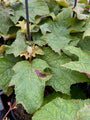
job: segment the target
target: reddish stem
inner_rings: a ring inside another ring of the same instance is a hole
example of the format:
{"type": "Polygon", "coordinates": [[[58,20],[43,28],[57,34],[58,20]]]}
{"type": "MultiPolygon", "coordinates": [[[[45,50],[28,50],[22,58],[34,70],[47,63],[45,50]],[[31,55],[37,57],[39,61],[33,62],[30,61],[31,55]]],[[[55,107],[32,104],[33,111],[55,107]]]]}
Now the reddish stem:
{"type": "Polygon", "coordinates": [[[16,104],[16,100],[5,115],[2,120],[6,120],[5,119],[12,109],[12,107],[13,109],[16,104]]]}

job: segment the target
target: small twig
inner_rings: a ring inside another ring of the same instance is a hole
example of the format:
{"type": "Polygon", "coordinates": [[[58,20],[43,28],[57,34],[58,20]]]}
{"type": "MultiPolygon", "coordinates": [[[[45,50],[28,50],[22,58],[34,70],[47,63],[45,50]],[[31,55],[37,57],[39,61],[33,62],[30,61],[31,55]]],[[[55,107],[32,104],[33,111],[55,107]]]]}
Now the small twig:
{"type": "Polygon", "coordinates": [[[32,56],[30,56],[29,58],[29,62],[31,65],[32,60],[32,56]]]}
{"type": "Polygon", "coordinates": [[[5,119],[10,112],[14,107],[16,105],[16,101],[15,101],[8,111],[5,115],[2,120],[6,120],[5,119]]]}

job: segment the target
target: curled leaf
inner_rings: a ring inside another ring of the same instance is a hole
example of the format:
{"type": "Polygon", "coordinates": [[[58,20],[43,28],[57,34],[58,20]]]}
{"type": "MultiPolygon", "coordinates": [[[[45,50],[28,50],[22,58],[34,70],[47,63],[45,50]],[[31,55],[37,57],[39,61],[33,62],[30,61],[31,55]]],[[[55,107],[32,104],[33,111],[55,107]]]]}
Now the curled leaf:
{"type": "Polygon", "coordinates": [[[65,0],[54,0],[58,3],[56,4],[59,4],[60,6],[67,7],[69,6],[67,1],[65,0]]]}
{"type": "Polygon", "coordinates": [[[22,21],[18,21],[18,24],[15,25],[21,28],[19,31],[23,33],[27,33],[27,28],[26,21],[24,20],[22,21]]]}
{"type": "Polygon", "coordinates": [[[89,18],[89,15],[83,14],[84,8],[83,10],[80,6],[76,6],[78,7],[73,8],[73,11],[76,13],[77,19],[81,20],[85,20],[89,18]]]}
{"type": "Polygon", "coordinates": [[[35,46],[30,47],[32,46],[28,46],[26,52],[25,53],[21,53],[20,56],[22,56],[20,57],[25,56],[26,59],[33,57],[36,57],[36,54],[43,55],[44,55],[44,54],[43,50],[39,47],[34,45],[35,46]]]}
{"type": "Polygon", "coordinates": [[[84,32],[83,39],[88,36],[90,36],[90,28],[89,28],[84,32]]]}
{"type": "Polygon", "coordinates": [[[78,71],[82,73],[86,73],[90,74],[90,66],[89,68],[90,64],[90,59],[89,61],[90,57],[88,53],[89,52],[85,52],[80,49],[81,48],[72,47],[74,46],[71,46],[67,47],[64,49],[75,55],[79,57],[79,61],[74,61],[67,63],[61,66],[68,68],[72,70],[74,70],[78,71]]]}
{"type": "Polygon", "coordinates": [[[0,33],[3,38],[5,41],[9,39],[13,39],[16,38],[16,34],[10,34],[4,35],[0,33]]]}
{"type": "Polygon", "coordinates": [[[33,46],[32,49],[33,49],[32,54],[33,57],[37,56],[36,55],[36,54],[43,55],[44,55],[44,51],[39,47],[37,46],[33,46]]]}

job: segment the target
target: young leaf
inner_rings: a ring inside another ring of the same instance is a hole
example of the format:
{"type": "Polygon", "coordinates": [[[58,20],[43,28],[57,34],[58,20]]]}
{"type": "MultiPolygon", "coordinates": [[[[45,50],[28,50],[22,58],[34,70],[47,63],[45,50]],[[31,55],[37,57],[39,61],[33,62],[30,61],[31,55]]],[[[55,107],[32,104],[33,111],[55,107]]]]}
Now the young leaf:
{"type": "Polygon", "coordinates": [[[43,50],[39,47],[37,46],[33,46],[32,48],[33,52],[32,50],[32,56],[35,57],[37,55],[35,54],[43,55],[44,55],[44,54],[43,50]]]}
{"type": "Polygon", "coordinates": [[[26,53],[24,53],[20,54],[21,58],[23,56],[25,56],[26,59],[33,57],[36,57],[36,54],[43,55],[44,55],[44,53],[42,49],[40,47],[36,46],[33,45],[32,47],[30,46],[27,47],[27,49],[26,53]]]}
{"type": "MultiPolygon", "coordinates": [[[[84,101],[80,100],[65,100],[60,98],[56,98],[56,99],[52,101],[44,106],[38,111],[35,113],[32,120],[74,120],[76,116],[78,110],[79,110],[85,105],[86,105],[90,104],[90,100],[82,100],[84,101]]],[[[87,120],[86,118],[85,120],[87,120]]]]}
{"type": "Polygon", "coordinates": [[[47,63],[45,61],[38,59],[34,59],[36,60],[33,60],[31,64],[27,61],[18,62],[13,68],[15,72],[15,73],[11,81],[10,85],[15,85],[15,89],[16,99],[17,103],[21,103],[24,107],[28,113],[34,113],[41,105],[43,101],[44,90],[45,86],[45,81],[49,79],[50,79],[51,75],[52,74],[43,73],[44,69],[49,67],[47,63]]]}
{"type": "Polygon", "coordinates": [[[19,31],[22,33],[27,33],[27,25],[25,20],[21,21],[18,21],[18,24],[15,25],[21,28],[19,31]]]}

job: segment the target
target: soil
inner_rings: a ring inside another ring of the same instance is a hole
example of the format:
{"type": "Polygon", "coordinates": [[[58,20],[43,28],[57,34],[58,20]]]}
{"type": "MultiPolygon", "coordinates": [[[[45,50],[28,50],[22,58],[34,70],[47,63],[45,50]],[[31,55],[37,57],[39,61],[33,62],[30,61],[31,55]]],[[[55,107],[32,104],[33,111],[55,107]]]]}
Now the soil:
{"type": "Polygon", "coordinates": [[[28,114],[24,108],[21,104],[19,104],[16,106],[17,108],[13,110],[14,114],[17,119],[18,120],[32,120],[32,115],[28,114]]]}

